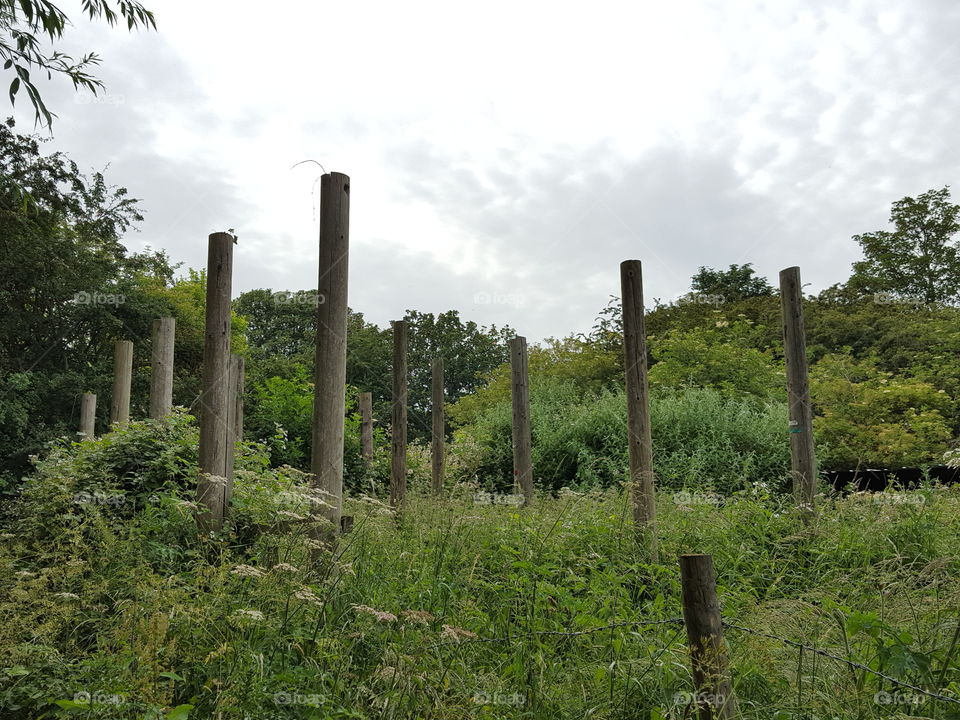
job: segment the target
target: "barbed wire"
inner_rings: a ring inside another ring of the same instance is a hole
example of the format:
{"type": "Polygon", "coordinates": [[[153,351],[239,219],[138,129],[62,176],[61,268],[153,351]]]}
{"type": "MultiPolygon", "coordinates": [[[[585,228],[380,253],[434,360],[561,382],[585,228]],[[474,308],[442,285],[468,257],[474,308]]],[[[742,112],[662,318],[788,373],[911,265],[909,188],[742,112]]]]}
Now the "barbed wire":
{"type": "Polygon", "coordinates": [[[863,670],[894,684],[914,691],[929,697],[939,700],[960,705],[960,700],[924,689],[920,687],[900,680],[873,669],[864,664],[844,658],[821,649],[806,645],[792,640],[725,621],[721,621],[724,627],[741,631],[757,636],[768,638],[828,658],[838,661],[852,667],[863,670]]]}
{"type": "Polygon", "coordinates": [[[658,620],[636,621],[621,622],[575,631],[536,631],[497,638],[469,637],[459,637],[455,640],[437,643],[429,647],[449,645],[458,645],[464,643],[489,643],[506,642],[540,636],[552,636],[575,637],[623,627],[642,626],[649,626],[684,623],[683,617],[658,620]]]}

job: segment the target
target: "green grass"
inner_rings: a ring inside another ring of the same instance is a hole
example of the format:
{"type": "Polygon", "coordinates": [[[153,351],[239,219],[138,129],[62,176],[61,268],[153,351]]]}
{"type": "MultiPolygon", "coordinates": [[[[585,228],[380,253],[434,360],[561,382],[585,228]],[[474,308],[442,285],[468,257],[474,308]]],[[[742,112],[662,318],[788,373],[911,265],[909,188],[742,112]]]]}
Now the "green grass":
{"type": "MultiPolygon", "coordinates": [[[[543,498],[532,508],[475,504],[465,486],[443,501],[414,494],[398,523],[377,501],[349,500],[346,511],[356,516],[356,529],[343,539],[337,555],[312,564],[304,526],[279,508],[294,508],[297,475],[246,472],[237,483],[238,531],[218,539],[196,538],[189,507],[167,491],[134,515],[108,503],[74,504],[68,479],[26,492],[22,513],[54,513],[46,524],[27,517],[7,525],[0,555],[0,697],[1,717],[200,718],[679,718],[692,716],[676,694],[693,692],[684,632],[678,623],[626,626],[577,635],[537,634],[561,631],[578,632],[617,623],[669,621],[680,616],[678,555],[691,551],[713,554],[724,620],[827,650],[925,688],[960,696],[957,649],[951,653],[960,607],[960,492],[927,488],[917,494],[823,500],[816,525],[806,529],[784,499],[759,489],[717,502],[717,496],[661,492],[658,503],[661,563],[651,565],[633,543],[624,497],[617,491],[543,498]],[[270,530],[255,537],[244,523],[252,507],[270,530]],[[89,709],[83,692],[102,702],[89,709]]],[[[733,682],[744,718],[958,717],[947,702],[878,704],[874,698],[911,699],[870,674],[754,634],[727,631],[733,682]]]]}

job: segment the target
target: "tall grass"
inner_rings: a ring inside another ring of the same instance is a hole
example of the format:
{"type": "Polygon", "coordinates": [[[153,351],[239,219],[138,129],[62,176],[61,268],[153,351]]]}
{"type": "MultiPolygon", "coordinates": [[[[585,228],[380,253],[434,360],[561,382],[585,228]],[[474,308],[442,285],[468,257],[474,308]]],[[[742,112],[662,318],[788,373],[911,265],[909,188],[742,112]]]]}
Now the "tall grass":
{"type": "MultiPolygon", "coordinates": [[[[953,639],[960,609],[960,492],[932,487],[913,494],[822,499],[819,520],[807,529],[784,498],[758,484],[725,498],[706,492],[661,490],[658,499],[662,564],[649,564],[632,543],[626,499],[617,488],[539,496],[533,508],[475,503],[472,490],[460,485],[444,500],[414,493],[399,520],[376,499],[351,499],[346,507],[357,523],[334,555],[325,555],[309,538],[302,519],[310,495],[300,472],[259,469],[249,459],[236,484],[236,530],[219,537],[196,537],[187,487],[161,486],[144,505],[105,503],[90,485],[79,499],[71,465],[74,449],[42,464],[3,533],[0,561],[0,697],[3,717],[176,718],[689,718],[690,671],[682,626],[670,621],[680,616],[678,554],[703,551],[714,555],[723,615],[727,621],[829,650],[916,685],[957,694],[960,676],[953,639]],[[622,626],[579,635],[545,635],[648,620],[665,624],[622,626]]],[[[921,710],[925,717],[951,718],[948,705],[930,700],[921,706],[876,702],[877,694],[897,689],[884,680],[766,638],[731,630],[728,634],[734,683],[744,718],[880,718],[921,710]]]]}

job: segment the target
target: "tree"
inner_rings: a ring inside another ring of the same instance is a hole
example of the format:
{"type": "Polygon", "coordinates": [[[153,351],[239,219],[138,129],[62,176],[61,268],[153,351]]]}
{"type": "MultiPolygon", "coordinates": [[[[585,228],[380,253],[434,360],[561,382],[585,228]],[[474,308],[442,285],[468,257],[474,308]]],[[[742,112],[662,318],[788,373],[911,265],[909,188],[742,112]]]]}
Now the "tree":
{"type": "Polygon", "coordinates": [[[409,430],[411,439],[428,439],[431,434],[430,416],[431,408],[431,362],[434,357],[444,358],[445,399],[451,403],[485,385],[485,375],[508,360],[506,341],[516,333],[509,327],[479,326],[474,322],[461,320],[457,311],[453,310],[437,315],[408,310],[404,318],[408,324],[409,410],[409,430]]]}
{"type": "Polygon", "coordinates": [[[692,278],[691,286],[694,293],[700,295],[709,295],[722,297],[721,302],[727,302],[736,301],[751,297],[773,296],[774,290],[765,277],[756,276],[751,262],[741,265],[731,264],[726,271],[700,266],[698,272],[692,278]]]}
{"type": "MultiPolygon", "coordinates": [[[[30,72],[36,69],[47,74],[48,79],[57,74],[68,77],[76,89],[85,89],[95,93],[104,87],[102,82],[90,73],[91,68],[100,63],[100,59],[93,51],[77,59],[56,50],[44,48],[44,36],[51,43],[61,40],[70,21],[66,14],[50,0],[0,0],[0,57],[4,62],[4,70],[13,70],[14,77],[9,87],[9,97],[12,105],[21,89],[26,92],[34,108],[37,123],[51,127],[54,115],[46,106],[30,72]]],[[[122,19],[130,30],[137,28],[156,29],[154,14],[135,0],[118,0],[116,10],[111,0],[82,0],[83,10],[91,20],[104,19],[111,27],[122,19]]]]}
{"type": "Polygon", "coordinates": [[[955,237],[960,228],[960,205],[951,204],[949,186],[938,190],[930,190],[915,198],[907,196],[893,203],[890,218],[894,231],[881,230],[852,236],[863,250],[864,259],[853,264],[853,272],[848,285],[862,292],[889,293],[895,299],[950,304],[960,300],[960,247],[955,237]]]}

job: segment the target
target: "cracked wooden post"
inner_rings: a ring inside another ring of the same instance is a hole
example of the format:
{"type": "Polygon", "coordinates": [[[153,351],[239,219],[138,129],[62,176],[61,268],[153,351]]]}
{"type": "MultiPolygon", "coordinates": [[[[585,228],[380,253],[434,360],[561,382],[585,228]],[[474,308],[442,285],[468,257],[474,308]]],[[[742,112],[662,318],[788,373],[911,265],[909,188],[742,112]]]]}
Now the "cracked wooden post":
{"type": "Polygon", "coordinates": [[[728,659],[723,636],[723,628],[711,555],[691,554],[681,556],[679,560],[681,574],[683,615],[686,628],[695,693],[691,703],[697,710],[698,720],[708,720],[734,718],[737,712],[737,704],[728,671],[728,659]]]}
{"type": "Polygon", "coordinates": [[[658,549],[655,496],[655,477],[653,463],[647,372],[646,343],[641,261],[628,259],[620,264],[622,299],[625,381],[627,401],[628,440],[630,471],[630,491],[634,524],[638,542],[647,547],[653,562],[658,562],[658,549]]]}
{"type": "Polygon", "coordinates": [[[227,481],[224,510],[225,516],[229,515],[234,483],[234,468],[236,452],[236,443],[243,440],[243,395],[245,380],[245,360],[241,355],[231,354],[230,365],[230,377],[229,396],[227,404],[227,412],[226,429],[228,434],[227,441],[227,464],[225,476],[227,481]]]}
{"type": "Polygon", "coordinates": [[[799,267],[793,266],[780,271],[780,287],[789,412],[789,431],[791,454],[791,472],[795,496],[807,523],[815,514],[815,496],[817,479],[815,449],[812,424],[812,407],[810,398],[805,341],[805,331],[802,301],[802,289],[799,267]]]}
{"type": "Polygon", "coordinates": [[[343,173],[331,172],[321,176],[321,186],[318,279],[316,305],[316,337],[311,467],[312,483],[320,496],[313,506],[312,513],[315,518],[326,521],[315,529],[314,537],[332,542],[340,532],[343,497],[343,462],[346,374],[349,243],[350,178],[343,173]]]}
{"type": "Polygon", "coordinates": [[[445,420],[444,397],[444,362],[442,358],[434,358],[432,364],[432,462],[431,469],[433,494],[442,494],[444,483],[445,449],[445,420]]]}
{"type": "Polygon", "coordinates": [[[199,450],[199,474],[196,501],[204,507],[197,514],[198,529],[204,533],[221,530],[226,513],[228,454],[233,449],[228,447],[228,421],[231,382],[230,361],[232,276],[234,236],[225,232],[209,234],[206,285],[205,329],[199,412],[200,427],[199,450]]]}
{"type": "Polygon", "coordinates": [[[95,438],[95,420],[97,395],[92,393],[84,393],[81,398],[80,413],[80,422],[78,435],[80,440],[91,440],[95,438]]]}
{"type": "Polygon", "coordinates": [[[361,451],[362,457],[368,468],[372,464],[374,451],[373,440],[373,425],[372,396],[372,392],[362,392],[359,396],[359,404],[361,419],[361,451]]]}
{"type": "Polygon", "coordinates": [[[408,383],[407,378],[407,321],[393,321],[393,396],[391,438],[392,451],[391,464],[390,497],[392,507],[399,511],[405,499],[407,481],[406,474],[408,383]]]}
{"type": "Polygon", "coordinates": [[[152,327],[151,362],[152,366],[149,417],[158,420],[163,418],[171,412],[172,404],[174,369],[175,319],[171,317],[154,319],[152,327]]]}
{"type": "Polygon", "coordinates": [[[110,419],[111,425],[123,424],[129,422],[132,373],[133,351],[133,342],[128,340],[121,340],[115,342],[114,357],[114,379],[111,400],[111,408],[110,419]]]}
{"type": "Polygon", "coordinates": [[[519,489],[523,495],[523,506],[529,506],[533,501],[534,493],[532,455],[532,446],[529,403],[527,344],[525,337],[517,336],[508,341],[510,356],[512,384],[512,425],[513,465],[515,490],[519,489]]]}

